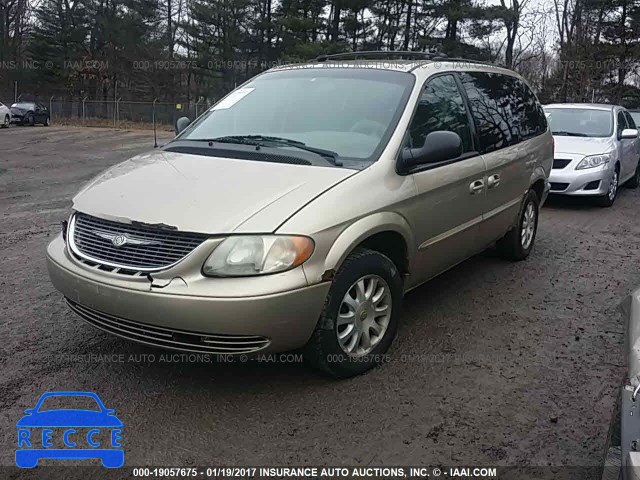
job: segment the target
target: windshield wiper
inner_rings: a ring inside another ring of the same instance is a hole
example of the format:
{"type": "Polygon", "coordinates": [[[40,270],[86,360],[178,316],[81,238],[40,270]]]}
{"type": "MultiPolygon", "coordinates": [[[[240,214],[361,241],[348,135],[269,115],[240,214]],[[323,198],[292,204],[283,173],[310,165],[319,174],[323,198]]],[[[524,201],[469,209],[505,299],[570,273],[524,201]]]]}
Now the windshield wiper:
{"type": "Polygon", "coordinates": [[[553,136],[554,135],[569,136],[586,137],[591,136],[583,133],[566,131],[565,131],[552,131],[553,136]]]}
{"type": "Polygon", "coordinates": [[[332,164],[336,166],[342,166],[342,162],[337,158],[338,154],[330,150],[309,146],[307,146],[304,142],[280,137],[257,135],[231,135],[209,139],[196,139],[202,141],[226,143],[233,143],[260,146],[268,146],[272,144],[295,148],[317,154],[328,160],[332,164]]]}

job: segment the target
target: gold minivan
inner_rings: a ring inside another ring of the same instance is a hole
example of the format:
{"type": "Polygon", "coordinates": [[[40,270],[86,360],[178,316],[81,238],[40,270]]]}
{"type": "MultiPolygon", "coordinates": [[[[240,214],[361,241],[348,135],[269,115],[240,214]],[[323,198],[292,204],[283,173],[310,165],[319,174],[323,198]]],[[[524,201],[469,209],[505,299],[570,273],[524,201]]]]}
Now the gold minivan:
{"type": "Polygon", "coordinates": [[[339,378],[358,374],[380,363],[393,340],[401,320],[403,294],[493,244],[509,259],[525,260],[534,245],[539,211],[549,189],[548,178],[553,160],[553,141],[541,106],[526,82],[514,72],[489,65],[439,56],[397,53],[327,55],[307,64],[282,66],[258,75],[224,97],[190,125],[185,117],[177,121],[178,137],[161,148],[116,165],[86,185],[73,199],[73,213],[60,234],[47,248],[48,269],[54,286],[65,296],[70,308],[90,324],[113,334],[153,346],[190,352],[243,356],[301,348],[310,364],[339,378]]]}

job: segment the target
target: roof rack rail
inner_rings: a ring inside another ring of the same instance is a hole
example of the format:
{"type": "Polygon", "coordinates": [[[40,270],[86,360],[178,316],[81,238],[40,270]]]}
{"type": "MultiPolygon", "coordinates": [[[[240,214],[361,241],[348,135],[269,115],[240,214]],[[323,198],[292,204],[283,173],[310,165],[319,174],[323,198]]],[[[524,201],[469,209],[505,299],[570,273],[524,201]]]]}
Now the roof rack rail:
{"type": "Polygon", "coordinates": [[[347,52],[334,54],[321,55],[310,61],[315,62],[324,62],[329,60],[366,59],[409,59],[432,60],[445,60],[449,58],[445,54],[440,52],[396,51],[358,51],[354,52],[347,52]]]}
{"type": "Polygon", "coordinates": [[[475,60],[467,58],[455,57],[449,57],[441,60],[451,62],[464,62],[477,64],[498,67],[502,67],[502,65],[501,64],[484,61],[479,60],[475,60]]]}

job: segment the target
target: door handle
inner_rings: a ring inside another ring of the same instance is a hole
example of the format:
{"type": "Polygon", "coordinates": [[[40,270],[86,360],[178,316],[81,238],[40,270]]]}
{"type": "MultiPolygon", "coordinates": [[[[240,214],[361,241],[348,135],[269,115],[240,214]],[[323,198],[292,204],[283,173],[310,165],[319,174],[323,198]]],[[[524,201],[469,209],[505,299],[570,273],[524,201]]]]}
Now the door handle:
{"type": "Polygon", "coordinates": [[[471,194],[476,194],[482,192],[484,188],[484,180],[483,182],[482,178],[471,183],[469,187],[469,190],[471,194]]]}
{"type": "Polygon", "coordinates": [[[495,174],[490,176],[489,176],[487,180],[487,188],[492,189],[490,188],[494,188],[498,186],[500,182],[500,176],[499,174],[495,174]]]}

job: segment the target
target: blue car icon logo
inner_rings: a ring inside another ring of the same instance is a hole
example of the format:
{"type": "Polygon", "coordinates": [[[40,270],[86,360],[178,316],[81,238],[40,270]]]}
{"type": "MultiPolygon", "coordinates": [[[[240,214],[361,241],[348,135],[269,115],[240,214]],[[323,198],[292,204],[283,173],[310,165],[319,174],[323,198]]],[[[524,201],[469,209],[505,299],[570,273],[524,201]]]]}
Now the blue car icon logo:
{"type": "Polygon", "coordinates": [[[15,461],[17,466],[23,468],[34,468],[40,458],[59,459],[100,459],[105,468],[120,468],[124,462],[124,453],[121,443],[121,431],[123,424],[115,415],[115,410],[105,408],[96,393],[76,391],[45,392],[40,398],[33,409],[24,410],[26,414],[17,422],[18,432],[18,447],[15,452],[15,461]],[[54,399],[57,403],[82,403],[90,408],[67,408],[47,409],[54,399]]]}

